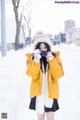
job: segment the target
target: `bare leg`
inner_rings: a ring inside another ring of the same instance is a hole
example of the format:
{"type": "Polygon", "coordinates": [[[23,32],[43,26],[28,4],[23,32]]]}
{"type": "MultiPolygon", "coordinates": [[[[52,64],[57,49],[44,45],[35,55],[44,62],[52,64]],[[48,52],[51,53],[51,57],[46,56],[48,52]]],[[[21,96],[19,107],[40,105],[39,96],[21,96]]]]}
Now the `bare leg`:
{"type": "Polygon", "coordinates": [[[54,114],[55,116],[54,112],[46,112],[46,116],[47,120],[54,120],[54,114]]]}
{"type": "Polygon", "coordinates": [[[38,120],[45,120],[45,112],[42,114],[37,114],[38,118],[38,120]]]}

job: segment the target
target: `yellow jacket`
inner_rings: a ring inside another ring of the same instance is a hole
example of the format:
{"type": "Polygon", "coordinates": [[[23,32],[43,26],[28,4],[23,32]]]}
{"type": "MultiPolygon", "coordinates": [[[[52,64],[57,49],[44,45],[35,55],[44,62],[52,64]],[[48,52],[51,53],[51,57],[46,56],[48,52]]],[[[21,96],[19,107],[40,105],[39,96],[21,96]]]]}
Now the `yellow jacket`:
{"type": "MultiPolygon", "coordinates": [[[[56,56],[56,57],[48,61],[49,63],[49,67],[47,79],[48,85],[48,98],[53,98],[58,99],[59,97],[59,90],[58,79],[64,75],[64,73],[61,61],[59,57],[60,52],[53,52],[56,56]]],[[[40,63],[35,62],[37,61],[32,60],[32,55],[34,54],[30,53],[27,53],[29,54],[26,54],[28,60],[27,61],[27,65],[26,74],[31,77],[32,77],[30,88],[30,98],[34,96],[36,96],[41,95],[42,85],[42,71],[40,67],[40,63]]]]}

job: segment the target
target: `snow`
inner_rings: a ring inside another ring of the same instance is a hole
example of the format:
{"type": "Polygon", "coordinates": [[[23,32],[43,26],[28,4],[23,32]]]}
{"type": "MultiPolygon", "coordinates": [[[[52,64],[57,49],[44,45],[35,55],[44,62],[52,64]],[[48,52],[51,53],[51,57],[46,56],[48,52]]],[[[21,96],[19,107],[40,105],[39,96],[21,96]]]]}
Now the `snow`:
{"type": "MultiPolygon", "coordinates": [[[[37,120],[37,116],[35,111],[33,110],[28,109],[29,103],[30,102],[29,95],[29,90],[31,79],[31,78],[26,75],[26,60],[25,53],[32,52],[33,52],[32,47],[34,46],[29,47],[29,46],[24,49],[17,51],[11,50],[6,57],[0,57],[0,113],[7,113],[8,117],[7,120],[37,120]]],[[[55,114],[55,120],[80,120],[80,114],[79,110],[80,106],[80,95],[79,97],[80,89],[80,47],[78,47],[73,44],[69,45],[62,44],[60,45],[53,46],[53,50],[60,50],[60,56],[62,61],[65,74],[64,77],[60,78],[59,81],[60,91],[59,104],[60,108],[55,114]]],[[[0,115],[0,120],[1,120],[1,116],[0,115]]]]}

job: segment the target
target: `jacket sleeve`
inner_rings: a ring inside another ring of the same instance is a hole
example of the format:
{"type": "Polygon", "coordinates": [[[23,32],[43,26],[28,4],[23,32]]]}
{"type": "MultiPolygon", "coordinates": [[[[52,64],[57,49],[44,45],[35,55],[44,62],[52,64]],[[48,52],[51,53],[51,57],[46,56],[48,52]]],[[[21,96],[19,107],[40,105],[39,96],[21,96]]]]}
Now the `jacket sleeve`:
{"type": "Polygon", "coordinates": [[[64,75],[64,73],[61,60],[58,56],[48,61],[49,63],[50,68],[50,72],[52,76],[54,79],[58,79],[64,75]]]}
{"type": "Polygon", "coordinates": [[[34,79],[38,79],[40,72],[40,64],[30,58],[28,58],[27,63],[27,65],[26,74],[34,79]]]}

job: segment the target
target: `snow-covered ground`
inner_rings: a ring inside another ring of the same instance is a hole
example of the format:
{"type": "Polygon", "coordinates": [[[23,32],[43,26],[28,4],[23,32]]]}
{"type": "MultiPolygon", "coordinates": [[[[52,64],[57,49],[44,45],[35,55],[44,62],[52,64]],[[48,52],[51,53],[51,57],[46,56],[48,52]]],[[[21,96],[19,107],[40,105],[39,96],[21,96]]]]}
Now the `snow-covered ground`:
{"type": "MultiPolygon", "coordinates": [[[[29,90],[31,79],[30,77],[26,76],[26,60],[25,53],[29,52],[33,52],[32,49],[32,47],[27,47],[27,48],[20,50],[16,52],[13,50],[9,52],[8,53],[7,57],[0,58],[0,120],[2,120],[1,117],[1,113],[7,113],[8,117],[7,120],[37,120],[37,116],[35,111],[31,110],[28,109],[30,99],[29,98],[29,90]]],[[[57,46],[53,46],[53,50],[60,50],[61,54],[60,56],[63,63],[63,67],[65,72],[65,76],[59,79],[60,90],[60,94],[59,103],[60,108],[55,114],[55,120],[80,120],[80,114],[79,110],[80,106],[80,47],[78,47],[74,45],[67,45],[61,44],[60,46],[56,45],[57,46]]]]}

